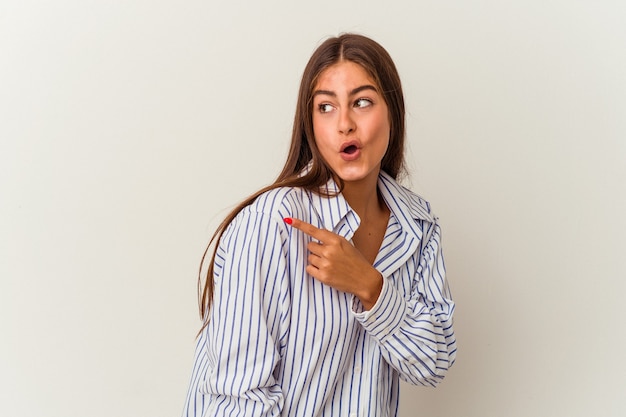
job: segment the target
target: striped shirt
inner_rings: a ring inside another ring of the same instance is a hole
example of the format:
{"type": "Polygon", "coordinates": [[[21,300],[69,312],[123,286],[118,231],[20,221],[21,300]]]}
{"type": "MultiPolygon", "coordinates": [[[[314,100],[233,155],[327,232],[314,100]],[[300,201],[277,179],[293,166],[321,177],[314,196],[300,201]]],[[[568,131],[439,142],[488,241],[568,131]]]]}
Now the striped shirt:
{"type": "MultiPolygon", "coordinates": [[[[381,417],[398,415],[399,378],[417,385],[434,386],[440,382],[455,359],[456,343],[452,325],[454,306],[445,276],[440,227],[427,202],[395,182],[390,176],[381,171],[378,183],[380,192],[391,213],[385,235],[374,266],[383,276],[383,289],[375,305],[365,312],[357,297],[322,284],[306,273],[308,235],[284,224],[284,217],[298,218],[351,240],[361,221],[341,194],[327,198],[299,188],[278,188],[265,193],[244,209],[226,229],[218,245],[214,269],[215,288],[209,323],[197,340],[193,371],[183,413],[184,417],[232,416],[347,417],[381,417]]],[[[337,186],[332,180],[326,185],[329,191],[337,191],[337,186]]]]}

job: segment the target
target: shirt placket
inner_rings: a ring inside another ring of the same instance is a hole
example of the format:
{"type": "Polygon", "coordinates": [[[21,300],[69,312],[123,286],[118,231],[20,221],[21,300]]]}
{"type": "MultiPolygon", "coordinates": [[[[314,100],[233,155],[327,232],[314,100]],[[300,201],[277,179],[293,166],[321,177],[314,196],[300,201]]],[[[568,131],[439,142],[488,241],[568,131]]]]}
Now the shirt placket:
{"type": "Polygon", "coordinates": [[[352,396],[349,410],[346,417],[364,417],[364,409],[367,405],[369,400],[366,398],[368,394],[367,384],[363,382],[368,379],[368,372],[367,365],[370,361],[368,356],[369,350],[367,344],[367,338],[364,332],[360,335],[360,341],[357,346],[357,349],[355,353],[352,371],[352,377],[353,383],[351,391],[352,391],[352,396]]]}

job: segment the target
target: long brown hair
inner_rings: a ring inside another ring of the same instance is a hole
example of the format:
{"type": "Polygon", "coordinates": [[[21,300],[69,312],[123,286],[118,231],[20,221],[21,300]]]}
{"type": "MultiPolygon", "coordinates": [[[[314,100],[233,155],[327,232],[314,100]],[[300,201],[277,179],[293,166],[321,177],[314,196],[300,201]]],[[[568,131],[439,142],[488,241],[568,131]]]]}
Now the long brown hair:
{"type": "MultiPolygon", "coordinates": [[[[356,34],[343,34],[337,37],[329,38],[315,50],[304,70],[299,90],[289,153],[282,171],[274,182],[248,197],[231,211],[216,229],[202,257],[198,281],[200,315],[204,322],[203,328],[207,325],[213,294],[213,275],[217,244],[213,251],[203,286],[202,282],[202,268],[211,244],[219,241],[224,231],[242,209],[250,204],[260,195],[272,189],[280,187],[300,187],[319,193],[321,186],[326,184],[332,176],[332,172],[321,156],[315,142],[312,120],[312,95],[319,76],[327,68],[340,61],[351,61],[363,67],[373,79],[380,90],[389,109],[390,137],[388,149],[381,163],[381,169],[395,179],[404,171],[405,108],[400,79],[395,65],[386,50],[376,42],[364,36],[356,34]],[[310,164],[310,168],[303,174],[304,168],[310,164]]],[[[343,182],[339,179],[339,190],[343,189],[343,182]]]]}

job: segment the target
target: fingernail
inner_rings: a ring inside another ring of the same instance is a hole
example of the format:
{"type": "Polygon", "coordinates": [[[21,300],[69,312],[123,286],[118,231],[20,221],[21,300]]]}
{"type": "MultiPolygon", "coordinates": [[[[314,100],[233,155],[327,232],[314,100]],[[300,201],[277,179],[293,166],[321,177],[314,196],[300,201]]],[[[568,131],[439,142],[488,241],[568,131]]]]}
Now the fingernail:
{"type": "Polygon", "coordinates": [[[293,219],[289,217],[285,217],[287,218],[284,218],[284,222],[289,225],[291,225],[293,223],[293,219]]]}

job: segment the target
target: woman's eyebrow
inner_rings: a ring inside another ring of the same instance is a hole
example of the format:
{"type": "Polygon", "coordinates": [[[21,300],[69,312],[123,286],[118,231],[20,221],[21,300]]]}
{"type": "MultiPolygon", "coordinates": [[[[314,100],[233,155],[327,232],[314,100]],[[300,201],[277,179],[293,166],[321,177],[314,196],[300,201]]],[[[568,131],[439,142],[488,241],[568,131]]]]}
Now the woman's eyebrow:
{"type": "Polygon", "coordinates": [[[368,84],[356,88],[354,89],[350,92],[350,96],[351,96],[355,95],[364,90],[373,90],[374,92],[378,92],[377,88],[375,86],[368,84]]]}
{"type": "MultiPolygon", "coordinates": [[[[364,90],[372,90],[376,93],[378,91],[375,86],[368,84],[357,87],[349,92],[349,96],[353,96],[364,90]]],[[[318,95],[327,95],[332,97],[336,97],[337,95],[334,91],[326,90],[317,90],[313,93],[313,97],[317,96],[318,95]]]]}

